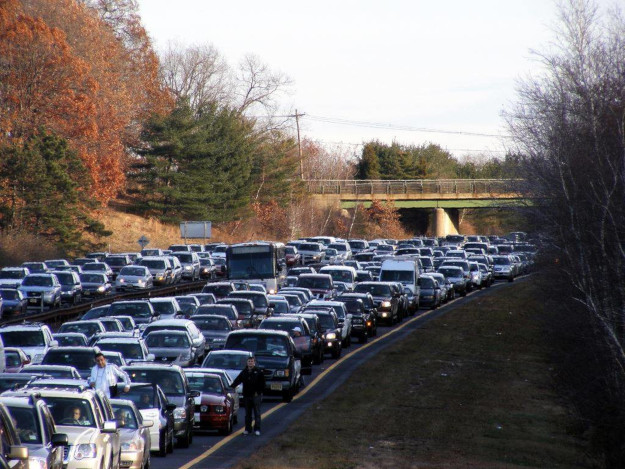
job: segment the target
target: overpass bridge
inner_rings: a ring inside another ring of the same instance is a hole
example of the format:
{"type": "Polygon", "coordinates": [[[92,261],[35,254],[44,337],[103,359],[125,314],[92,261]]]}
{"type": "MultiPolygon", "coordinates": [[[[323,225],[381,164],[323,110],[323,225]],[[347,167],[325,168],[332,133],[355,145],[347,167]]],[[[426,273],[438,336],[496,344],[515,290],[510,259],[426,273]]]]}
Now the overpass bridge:
{"type": "Polygon", "coordinates": [[[374,200],[390,201],[398,208],[429,209],[433,211],[433,231],[438,236],[458,233],[459,209],[468,208],[488,208],[520,206],[526,202],[521,188],[526,181],[519,179],[426,179],[421,180],[306,180],[308,190],[320,206],[335,206],[348,209],[360,204],[369,207],[374,200]]]}

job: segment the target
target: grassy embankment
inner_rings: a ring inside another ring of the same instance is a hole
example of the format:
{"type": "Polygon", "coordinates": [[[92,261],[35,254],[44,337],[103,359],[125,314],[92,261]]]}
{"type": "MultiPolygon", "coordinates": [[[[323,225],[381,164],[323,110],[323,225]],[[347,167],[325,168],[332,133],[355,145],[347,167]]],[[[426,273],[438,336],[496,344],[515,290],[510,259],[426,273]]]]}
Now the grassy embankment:
{"type": "Polygon", "coordinates": [[[552,387],[552,368],[548,360],[549,345],[541,330],[541,316],[548,313],[534,293],[532,281],[525,281],[474,300],[429,323],[406,340],[387,349],[350,378],[334,395],[310,409],[287,431],[249,459],[241,462],[236,468],[504,468],[525,467],[548,468],[579,468],[593,466],[584,454],[587,444],[570,433],[572,418],[552,387]]]}

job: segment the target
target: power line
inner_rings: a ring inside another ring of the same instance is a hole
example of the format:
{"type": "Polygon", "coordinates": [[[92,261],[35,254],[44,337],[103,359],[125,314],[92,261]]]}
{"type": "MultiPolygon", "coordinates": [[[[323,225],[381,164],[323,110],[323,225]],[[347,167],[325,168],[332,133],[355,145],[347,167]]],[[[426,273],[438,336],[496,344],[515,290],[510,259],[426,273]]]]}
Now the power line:
{"type": "MultiPolygon", "coordinates": [[[[505,154],[507,150],[501,150],[479,149],[467,149],[445,148],[441,147],[443,150],[457,152],[473,152],[494,153],[498,153],[505,154]]],[[[358,143],[338,141],[331,141],[319,139],[313,139],[311,140],[317,141],[321,143],[327,144],[349,146],[361,146],[359,147],[366,145],[363,143],[358,143]]]]}
{"type": "Polygon", "coordinates": [[[452,134],[456,135],[473,136],[486,137],[509,138],[509,136],[475,132],[438,129],[417,127],[410,126],[376,122],[362,121],[353,120],[312,115],[308,114],[307,118],[313,121],[325,123],[330,123],[340,125],[346,125],[360,127],[366,127],[380,129],[384,129],[408,131],[416,132],[435,133],[452,134]]]}

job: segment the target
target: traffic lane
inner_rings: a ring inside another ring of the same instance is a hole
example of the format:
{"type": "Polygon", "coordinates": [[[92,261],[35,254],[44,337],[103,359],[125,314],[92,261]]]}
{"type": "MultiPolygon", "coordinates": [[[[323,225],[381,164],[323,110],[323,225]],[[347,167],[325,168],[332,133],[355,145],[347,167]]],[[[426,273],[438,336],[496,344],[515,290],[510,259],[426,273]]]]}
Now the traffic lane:
{"type": "MultiPolygon", "coordinates": [[[[163,458],[158,457],[152,454],[151,461],[151,467],[155,469],[168,469],[181,467],[198,456],[216,445],[226,437],[216,432],[203,431],[194,433],[192,445],[188,448],[184,448],[175,447],[174,452],[163,458]]],[[[308,387],[309,383],[313,382],[317,377],[331,366],[339,360],[333,359],[327,354],[324,361],[321,365],[314,365],[312,371],[312,375],[303,375],[305,386],[290,404],[283,403],[285,407],[290,409],[295,407],[294,404],[299,401],[299,397],[308,387]]],[[[280,396],[264,396],[261,410],[264,414],[283,404],[280,396]]],[[[241,407],[237,415],[238,423],[233,426],[233,434],[244,429],[245,413],[243,401],[241,399],[241,407]]],[[[350,352],[364,345],[353,342],[351,346],[343,349],[343,354],[350,352]]],[[[245,436],[246,440],[260,440],[264,438],[265,424],[264,418],[262,424],[263,435],[259,438],[255,436],[245,436]]],[[[379,327],[379,335],[390,328],[385,327],[379,327]]],[[[197,467],[205,467],[201,465],[197,467]]],[[[270,421],[267,421],[268,426],[270,421]]]]}
{"type": "Polygon", "coordinates": [[[291,403],[285,404],[279,398],[265,397],[261,410],[263,414],[261,436],[242,435],[244,423],[244,408],[240,409],[238,416],[238,424],[234,426],[233,434],[227,437],[221,436],[216,433],[195,433],[192,444],[188,449],[175,448],[174,453],[164,458],[152,457],[151,467],[167,469],[174,467],[201,469],[218,469],[231,467],[241,460],[250,456],[272,438],[280,434],[308,408],[314,403],[330,395],[360,366],[373,356],[391,344],[406,337],[427,322],[474,298],[479,295],[486,294],[493,288],[505,287],[509,282],[498,283],[488,288],[472,291],[465,297],[460,297],[434,310],[420,309],[417,314],[392,327],[379,326],[377,337],[369,339],[369,343],[363,344],[352,342],[352,346],[344,350],[341,359],[332,359],[327,356],[322,365],[313,367],[313,374],[305,377],[306,385],[291,403]],[[200,461],[194,460],[208,452],[211,452],[200,461]]]}

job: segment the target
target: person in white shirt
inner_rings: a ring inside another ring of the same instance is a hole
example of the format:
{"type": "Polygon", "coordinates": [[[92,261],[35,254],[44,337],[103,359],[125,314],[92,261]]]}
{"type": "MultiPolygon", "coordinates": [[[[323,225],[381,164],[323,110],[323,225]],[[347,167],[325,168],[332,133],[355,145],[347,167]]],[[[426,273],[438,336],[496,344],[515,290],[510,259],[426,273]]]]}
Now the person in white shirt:
{"type": "Polygon", "coordinates": [[[130,380],[127,374],[114,364],[107,364],[106,359],[102,353],[96,353],[95,358],[96,365],[92,368],[90,377],[88,381],[91,387],[102,391],[109,398],[117,396],[117,385],[120,379],[124,384],[124,392],[128,392],[130,388],[130,380]]]}

